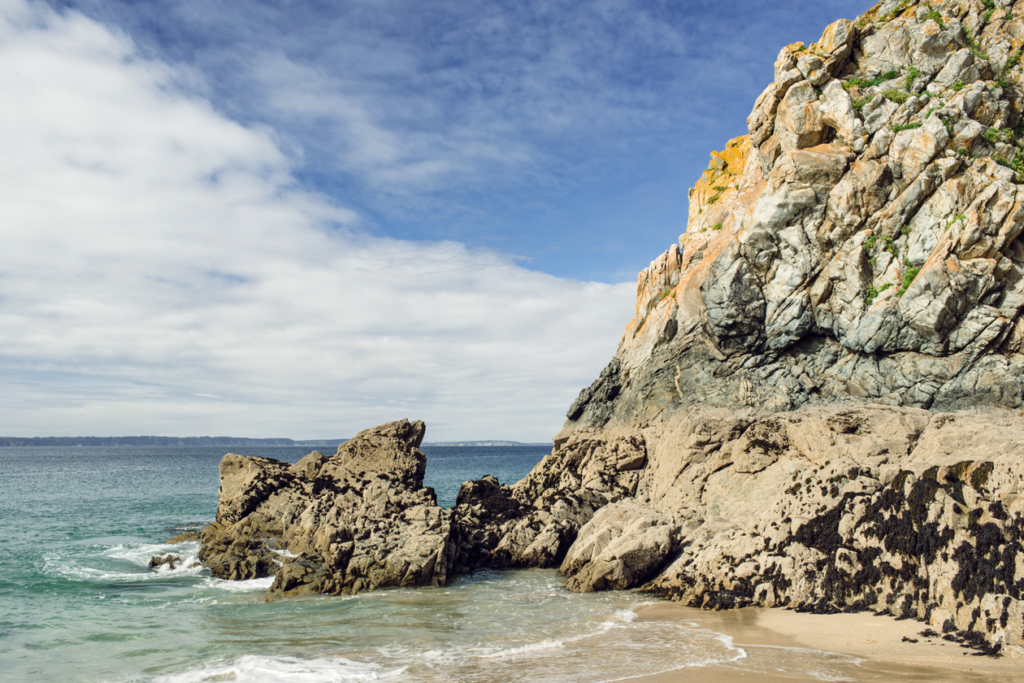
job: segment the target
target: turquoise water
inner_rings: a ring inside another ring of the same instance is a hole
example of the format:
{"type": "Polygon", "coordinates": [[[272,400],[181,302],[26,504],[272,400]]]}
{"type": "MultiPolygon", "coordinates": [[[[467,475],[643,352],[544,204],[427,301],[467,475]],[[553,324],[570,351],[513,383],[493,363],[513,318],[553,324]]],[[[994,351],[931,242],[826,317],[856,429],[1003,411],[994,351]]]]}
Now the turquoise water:
{"type": "MultiPolygon", "coordinates": [[[[633,610],[643,597],[626,592],[580,595],[567,592],[555,570],[482,572],[437,589],[394,589],[345,598],[323,597],[267,603],[262,598],[270,579],[225,583],[190,565],[198,544],[162,545],[164,539],[214,519],[221,450],[196,448],[0,448],[0,679],[14,681],[127,681],[181,683],[212,681],[307,682],[390,680],[402,682],[461,681],[471,682],[528,681],[542,683],[622,680],[639,674],[710,665],[737,667],[747,674],[759,671],[819,672],[823,680],[852,680],[856,659],[807,651],[763,649],[756,658],[725,636],[681,623],[636,620],[633,610]],[[170,551],[186,559],[176,570],[148,570],[149,556],[170,551]]],[[[441,504],[451,505],[462,481],[492,473],[505,482],[520,479],[547,451],[543,448],[452,448],[428,448],[427,484],[436,487],[441,504]]],[[[294,461],[306,453],[302,448],[250,449],[247,454],[294,461]]]]}

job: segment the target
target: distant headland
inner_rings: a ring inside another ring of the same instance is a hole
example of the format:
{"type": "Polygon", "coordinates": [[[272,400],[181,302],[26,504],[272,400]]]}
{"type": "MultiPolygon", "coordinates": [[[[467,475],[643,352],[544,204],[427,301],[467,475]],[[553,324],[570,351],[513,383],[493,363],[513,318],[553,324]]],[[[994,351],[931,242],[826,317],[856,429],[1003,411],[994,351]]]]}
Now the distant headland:
{"type": "Polygon", "coordinates": [[[277,447],[326,447],[335,448],[348,438],[313,440],[296,440],[285,438],[254,438],[219,436],[180,437],[170,436],[141,436],[107,437],[84,436],[80,437],[0,437],[0,447],[20,447],[31,446],[54,447],[114,447],[118,446],[133,447],[277,447]]]}
{"type": "MultiPolygon", "coordinates": [[[[288,447],[328,448],[333,449],[350,438],[298,440],[286,438],[257,438],[218,436],[181,437],[169,436],[135,436],[113,437],[80,436],[72,437],[12,437],[0,436],[0,447],[218,447],[229,448],[288,447]]],[[[424,443],[426,447],[506,447],[529,446],[550,446],[550,443],[532,443],[504,440],[477,440],[473,441],[443,441],[424,443]]]]}

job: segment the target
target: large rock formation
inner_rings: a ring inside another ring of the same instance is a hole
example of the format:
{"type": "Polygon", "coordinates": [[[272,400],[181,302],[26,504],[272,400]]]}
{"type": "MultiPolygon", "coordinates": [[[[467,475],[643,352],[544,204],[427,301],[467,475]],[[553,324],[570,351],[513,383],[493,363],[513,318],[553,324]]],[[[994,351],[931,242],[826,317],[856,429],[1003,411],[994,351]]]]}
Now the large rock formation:
{"type": "Polygon", "coordinates": [[[293,465],[270,459],[227,454],[220,464],[221,484],[216,521],[202,532],[199,558],[215,577],[235,580],[275,576],[271,597],[311,592],[341,594],[388,586],[440,586],[446,581],[449,565],[450,513],[438,506],[432,489],[423,487],[425,457],[418,448],[426,431],[423,423],[402,420],[366,430],[340,446],[330,459],[315,451],[293,465]]]}
{"type": "Polygon", "coordinates": [[[552,451],[525,479],[509,487],[489,478],[465,484],[451,513],[439,509],[422,483],[421,427],[406,422],[362,434],[330,460],[315,454],[294,466],[256,459],[224,459],[218,523],[204,533],[204,561],[219,575],[238,578],[276,573],[275,592],[342,592],[387,585],[428,585],[479,567],[560,566],[572,590],[642,587],[695,606],[783,605],[817,611],[868,609],[925,620],[965,644],[1024,653],[1024,411],[1024,245],[1017,240],[1024,226],[1024,68],[1024,0],[956,0],[934,5],[886,0],[856,21],[836,21],[815,44],[783,47],[769,83],[747,121],[750,134],[727,143],[692,190],[687,233],[639,275],[636,312],[611,363],[572,405],[552,451]]]}
{"type": "Polygon", "coordinates": [[[967,0],[934,4],[886,0],[855,21],[836,21],[816,44],[783,47],[773,81],[757,99],[745,135],[718,152],[692,192],[687,232],[639,276],[636,312],[611,363],[571,406],[552,453],[523,481],[500,490],[521,512],[492,521],[477,550],[506,562],[561,567],[574,591],[640,586],[695,606],[785,605],[816,611],[867,609],[920,618],[967,644],[1024,649],[1024,412],[1024,245],[1016,240],[1024,227],[1024,160],[1021,115],[1024,105],[1024,2],[967,0]]]}

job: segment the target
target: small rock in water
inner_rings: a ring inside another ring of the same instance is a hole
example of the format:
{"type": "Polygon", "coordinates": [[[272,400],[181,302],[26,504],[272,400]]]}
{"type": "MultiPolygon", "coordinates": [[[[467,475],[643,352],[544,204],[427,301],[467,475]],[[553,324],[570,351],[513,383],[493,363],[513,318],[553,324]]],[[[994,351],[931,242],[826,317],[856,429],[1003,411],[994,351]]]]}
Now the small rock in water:
{"type": "Polygon", "coordinates": [[[150,569],[155,569],[163,565],[167,565],[169,569],[173,570],[182,561],[181,557],[169,554],[164,555],[153,555],[148,565],[150,569]]]}

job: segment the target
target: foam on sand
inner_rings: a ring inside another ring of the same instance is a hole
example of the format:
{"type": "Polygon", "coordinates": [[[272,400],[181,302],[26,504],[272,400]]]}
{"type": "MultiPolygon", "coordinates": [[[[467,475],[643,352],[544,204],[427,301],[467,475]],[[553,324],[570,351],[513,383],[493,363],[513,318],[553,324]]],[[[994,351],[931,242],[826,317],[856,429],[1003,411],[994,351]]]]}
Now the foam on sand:
{"type": "Polygon", "coordinates": [[[232,681],[236,683],[343,683],[385,680],[401,674],[404,669],[382,670],[378,665],[355,662],[343,658],[307,660],[291,657],[274,657],[247,655],[230,664],[210,666],[178,674],[156,677],[153,683],[207,683],[211,681],[232,681]]]}

